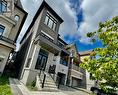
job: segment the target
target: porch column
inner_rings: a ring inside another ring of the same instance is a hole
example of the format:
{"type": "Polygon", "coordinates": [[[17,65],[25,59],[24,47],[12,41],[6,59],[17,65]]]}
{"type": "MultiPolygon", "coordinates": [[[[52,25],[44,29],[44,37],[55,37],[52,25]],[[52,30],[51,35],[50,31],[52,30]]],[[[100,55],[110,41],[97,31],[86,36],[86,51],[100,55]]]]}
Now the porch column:
{"type": "Polygon", "coordinates": [[[38,72],[35,70],[35,66],[37,61],[38,56],[41,46],[38,45],[40,44],[36,44],[35,46],[34,44],[33,54],[32,52],[32,57],[29,68],[25,68],[23,74],[23,76],[21,80],[25,85],[27,84],[31,84],[36,78],[36,76],[38,72]]]}
{"type": "Polygon", "coordinates": [[[60,59],[60,55],[57,56],[55,61],[56,65],[55,73],[57,74],[59,70],[60,59]]]}
{"type": "Polygon", "coordinates": [[[34,48],[34,50],[32,56],[31,63],[29,68],[33,70],[35,69],[35,67],[37,60],[38,56],[41,46],[40,47],[37,43],[34,48]]]}

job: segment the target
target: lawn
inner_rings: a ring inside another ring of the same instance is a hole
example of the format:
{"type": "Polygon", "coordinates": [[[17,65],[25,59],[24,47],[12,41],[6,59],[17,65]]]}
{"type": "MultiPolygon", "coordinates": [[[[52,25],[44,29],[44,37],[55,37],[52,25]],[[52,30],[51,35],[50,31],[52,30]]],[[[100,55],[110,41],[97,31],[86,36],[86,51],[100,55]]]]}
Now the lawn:
{"type": "Polygon", "coordinates": [[[0,95],[12,95],[11,89],[10,89],[8,77],[4,76],[1,76],[0,79],[0,95]]]}

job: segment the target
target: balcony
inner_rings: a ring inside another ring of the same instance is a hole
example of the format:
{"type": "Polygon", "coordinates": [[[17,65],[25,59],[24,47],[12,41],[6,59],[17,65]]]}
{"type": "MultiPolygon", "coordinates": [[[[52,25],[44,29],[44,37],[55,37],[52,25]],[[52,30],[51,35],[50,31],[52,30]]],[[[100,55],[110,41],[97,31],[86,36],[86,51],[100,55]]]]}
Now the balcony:
{"type": "Polygon", "coordinates": [[[11,44],[15,45],[14,41],[9,39],[10,38],[3,37],[5,36],[0,35],[0,40],[4,41],[11,44]]]}
{"type": "Polygon", "coordinates": [[[47,49],[52,52],[55,53],[62,51],[69,55],[69,52],[63,48],[59,46],[59,44],[54,42],[54,38],[53,38],[49,35],[47,34],[43,31],[41,31],[37,37],[36,36],[35,42],[40,41],[40,45],[46,49],[47,49]]]}

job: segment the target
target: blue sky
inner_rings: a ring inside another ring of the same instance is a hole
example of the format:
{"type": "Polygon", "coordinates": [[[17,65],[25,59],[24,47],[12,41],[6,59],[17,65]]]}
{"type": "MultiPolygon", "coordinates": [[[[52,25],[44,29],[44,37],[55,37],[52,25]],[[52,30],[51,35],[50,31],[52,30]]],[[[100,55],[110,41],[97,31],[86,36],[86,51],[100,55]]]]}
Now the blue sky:
{"type": "MultiPolygon", "coordinates": [[[[118,15],[118,0],[109,0],[109,3],[108,0],[45,0],[57,13],[58,14],[61,16],[64,21],[65,22],[61,24],[60,28],[59,33],[64,40],[68,43],[73,43],[75,42],[79,51],[84,51],[93,49],[97,47],[101,47],[101,42],[99,41],[93,44],[90,43],[90,39],[86,37],[86,35],[89,31],[90,32],[97,30],[99,22],[103,22],[107,20],[108,19],[110,19],[115,16],[118,15]]],[[[19,37],[18,42],[19,42],[25,33],[25,32],[27,28],[31,22],[34,15],[38,9],[40,5],[43,0],[21,0],[24,8],[28,13],[28,17],[23,28],[19,37]]]]}

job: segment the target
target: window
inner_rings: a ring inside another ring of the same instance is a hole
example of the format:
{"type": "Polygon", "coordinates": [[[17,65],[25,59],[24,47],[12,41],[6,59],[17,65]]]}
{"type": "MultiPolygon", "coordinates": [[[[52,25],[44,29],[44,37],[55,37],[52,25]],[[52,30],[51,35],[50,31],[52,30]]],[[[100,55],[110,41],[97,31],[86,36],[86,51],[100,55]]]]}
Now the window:
{"type": "Polygon", "coordinates": [[[44,23],[53,30],[55,31],[56,30],[56,26],[57,22],[51,15],[47,13],[45,20],[45,22],[44,23]]]}
{"type": "Polygon", "coordinates": [[[0,13],[8,11],[7,10],[7,2],[4,0],[0,0],[0,13]]]}
{"type": "Polygon", "coordinates": [[[0,26],[0,35],[2,35],[5,29],[5,27],[1,25],[0,26]]]}
{"type": "Polygon", "coordinates": [[[14,19],[17,21],[19,21],[20,17],[17,15],[15,15],[14,19]]]}

